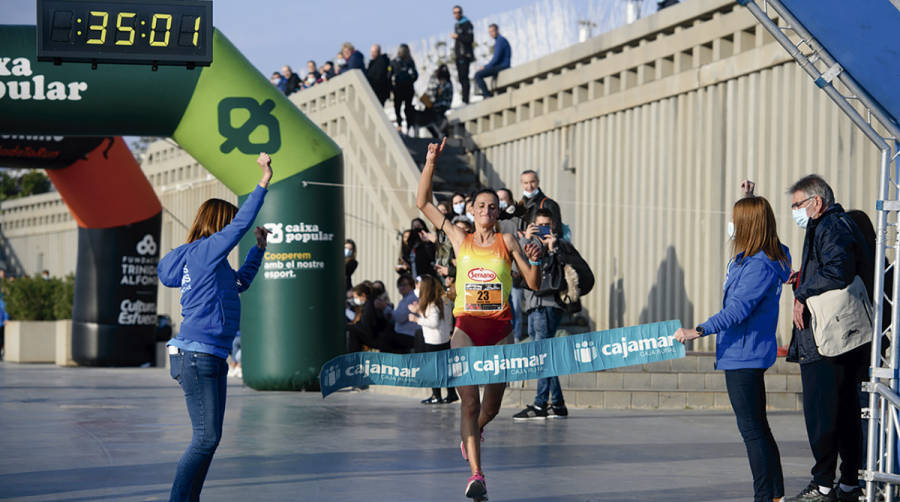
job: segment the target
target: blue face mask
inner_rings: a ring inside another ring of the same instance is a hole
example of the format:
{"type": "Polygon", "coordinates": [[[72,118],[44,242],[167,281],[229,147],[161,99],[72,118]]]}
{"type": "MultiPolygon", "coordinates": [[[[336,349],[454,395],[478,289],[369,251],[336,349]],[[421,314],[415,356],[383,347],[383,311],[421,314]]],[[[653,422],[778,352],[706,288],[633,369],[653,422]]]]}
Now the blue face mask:
{"type": "Polygon", "coordinates": [[[474,223],[475,221],[474,217],[472,214],[468,213],[466,213],[466,217],[470,223],[474,223]]]}
{"type": "Polygon", "coordinates": [[[538,194],[539,190],[540,189],[534,189],[536,190],[530,192],[528,191],[523,191],[523,195],[527,198],[531,198],[538,194]]]}
{"type": "Polygon", "coordinates": [[[352,254],[352,250],[348,248],[344,248],[344,256],[346,257],[350,257],[352,254]]]}
{"type": "Polygon", "coordinates": [[[499,207],[501,211],[506,209],[508,207],[508,203],[505,201],[501,200],[500,202],[499,200],[499,207]]]}
{"type": "Polygon", "coordinates": [[[454,212],[458,215],[462,215],[465,209],[465,203],[463,202],[461,203],[453,204],[453,208],[454,212]]]}
{"type": "Polygon", "coordinates": [[[796,224],[802,229],[806,229],[810,218],[809,217],[805,208],[798,208],[796,209],[792,209],[792,216],[796,224]]]}

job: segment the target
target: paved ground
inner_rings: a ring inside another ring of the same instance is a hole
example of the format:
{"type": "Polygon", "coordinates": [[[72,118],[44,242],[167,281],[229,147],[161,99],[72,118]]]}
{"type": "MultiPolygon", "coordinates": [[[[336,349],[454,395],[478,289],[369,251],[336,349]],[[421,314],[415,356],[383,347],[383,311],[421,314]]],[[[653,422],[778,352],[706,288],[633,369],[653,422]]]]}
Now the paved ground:
{"type": "MultiPolygon", "coordinates": [[[[460,501],[469,470],[457,451],[458,406],[425,407],[408,398],[353,392],[341,392],[324,400],[317,394],[257,392],[236,384],[230,386],[223,438],[205,486],[203,499],[221,501],[460,501]]],[[[175,465],[191,436],[182,392],[163,369],[73,369],[0,363],[0,499],[31,501],[137,501],[166,500],[175,465]]],[[[516,410],[506,407],[485,434],[485,468],[491,501],[611,502],[616,501],[732,501],[752,499],[749,466],[731,414],[721,412],[610,411],[594,409],[571,410],[570,419],[520,425],[509,418],[516,410]]],[[[805,486],[811,460],[800,414],[775,412],[770,417],[781,450],[788,491],[791,495],[805,486]]]]}

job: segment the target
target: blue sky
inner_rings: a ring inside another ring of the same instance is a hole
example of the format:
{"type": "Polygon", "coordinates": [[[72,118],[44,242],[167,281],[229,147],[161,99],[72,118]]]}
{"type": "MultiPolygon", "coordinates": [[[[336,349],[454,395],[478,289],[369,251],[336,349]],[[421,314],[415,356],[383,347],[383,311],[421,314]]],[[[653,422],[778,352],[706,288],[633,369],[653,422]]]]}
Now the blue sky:
{"type": "MultiPolygon", "coordinates": [[[[466,3],[459,0],[397,0],[377,1],[353,0],[214,0],[214,23],[244,54],[266,76],[286,63],[305,74],[305,61],[313,59],[319,62],[333,58],[345,40],[354,43],[368,59],[369,48],[372,43],[379,43],[385,47],[393,47],[402,42],[417,40],[440,33],[451,33],[453,24],[452,7],[459,2],[463,6],[466,15],[474,20],[535,3],[533,1],[495,0],[466,3]]],[[[36,19],[36,0],[0,0],[0,24],[34,24],[36,19]]],[[[576,0],[575,5],[586,3],[585,0],[576,0]]]]}

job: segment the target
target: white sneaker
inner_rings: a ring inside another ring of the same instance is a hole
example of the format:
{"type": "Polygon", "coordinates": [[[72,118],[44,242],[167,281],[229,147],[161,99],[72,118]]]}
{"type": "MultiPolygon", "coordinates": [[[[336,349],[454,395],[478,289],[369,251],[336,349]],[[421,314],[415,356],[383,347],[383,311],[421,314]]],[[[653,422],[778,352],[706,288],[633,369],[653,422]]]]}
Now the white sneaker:
{"type": "Polygon", "coordinates": [[[227,377],[230,378],[235,377],[236,375],[236,373],[237,367],[230,367],[227,373],[227,377]]]}
{"type": "Polygon", "coordinates": [[[235,368],[235,377],[238,378],[242,379],[242,368],[239,366],[235,368]]]}

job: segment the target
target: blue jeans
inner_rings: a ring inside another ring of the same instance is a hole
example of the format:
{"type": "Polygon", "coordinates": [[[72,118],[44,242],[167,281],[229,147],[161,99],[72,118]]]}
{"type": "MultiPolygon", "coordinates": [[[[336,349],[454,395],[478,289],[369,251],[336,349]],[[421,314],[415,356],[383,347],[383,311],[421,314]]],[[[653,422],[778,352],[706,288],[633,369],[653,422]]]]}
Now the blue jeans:
{"type": "MultiPolygon", "coordinates": [[[[550,307],[539,307],[528,312],[528,332],[534,341],[553,338],[562,316],[562,310],[550,307]]],[[[537,391],[534,402],[534,406],[543,408],[547,406],[548,395],[552,404],[556,406],[564,405],[564,401],[558,377],[554,376],[537,380],[537,391]]]]}
{"type": "Polygon", "coordinates": [[[480,70],[475,73],[474,78],[476,85],[480,88],[481,92],[485,97],[489,97],[494,96],[492,92],[488,90],[484,79],[488,77],[494,77],[499,74],[499,72],[506,68],[498,68],[494,68],[484,69],[480,70]]]}
{"type": "Polygon", "coordinates": [[[764,369],[736,369],[725,371],[726,386],[731,403],[736,416],[738,427],[746,446],[753,479],[755,502],[770,502],[775,498],[784,497],[784,483],[779,451],[769,426],[766,413],[766,399],[764,379],[764,369]]]}
{"type": "Polygon", "coordinates": [[[513,317],[512,322],[512,328],[515,340],[519,342],[522,338],[522,330],[521,328],[523,316],[522,308],[524,289],[512,287],[510,295],[509,302],[513,317]]]}
{"type": "Polygon", "coordinates": [[[226,380],[228,365],[224,359],[208,354],[180,350],[178,354],[170,354],[171,376],[182,386],[193,431],[192,441],[179,461],[170,496],[170,502],[190,502],[199,501],[199,496],[215,451],[221,438],[226,398],[226,380]]]}

